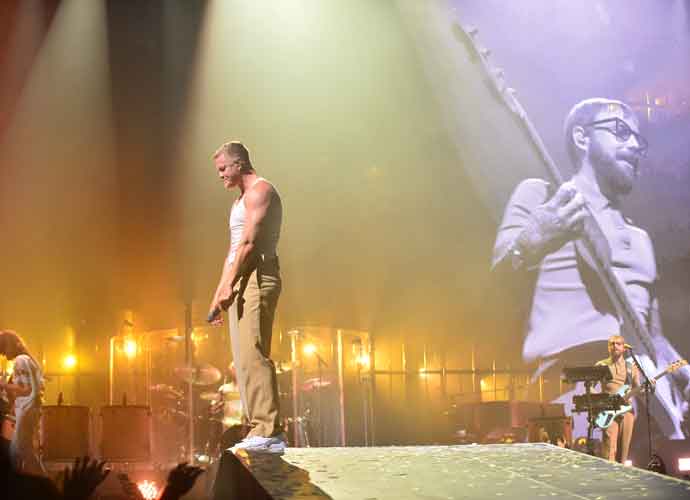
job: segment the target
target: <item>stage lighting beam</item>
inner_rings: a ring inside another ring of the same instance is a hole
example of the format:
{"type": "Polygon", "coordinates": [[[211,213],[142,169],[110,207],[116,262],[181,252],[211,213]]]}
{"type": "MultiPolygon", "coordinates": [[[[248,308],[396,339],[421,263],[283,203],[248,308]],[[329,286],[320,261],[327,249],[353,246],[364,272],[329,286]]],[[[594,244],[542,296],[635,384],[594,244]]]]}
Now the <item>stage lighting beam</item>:
{"type": "Polygon", "coordinates": [[[690,457],[680,457],[682,458],[678,458],[678,471],[681,472],[690,472],[690,457]]]}
{"type": "Polygon", "coordinates": [[[74,354],[70,353],[64,356],[63,361],[62,363],[64,368],[69,371],[73,370],[76,366],[78,361],[76,356],[74,354]]]}

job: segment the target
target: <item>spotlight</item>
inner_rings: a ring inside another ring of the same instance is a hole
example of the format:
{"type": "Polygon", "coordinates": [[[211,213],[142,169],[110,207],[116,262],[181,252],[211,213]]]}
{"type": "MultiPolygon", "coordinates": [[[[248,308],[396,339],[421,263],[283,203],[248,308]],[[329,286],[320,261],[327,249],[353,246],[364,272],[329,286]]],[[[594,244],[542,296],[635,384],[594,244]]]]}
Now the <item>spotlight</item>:
{"type": "Polygon", "coordinates": [[[195,346],[197,346],[202,342],[208,339],[208,334],[204,332],[198,332],[194,330],[193,330],[191,334],[191,339],[195,346]]]}
{"type": "Polygon", "coordinates": [[[627,467],[632,467],[633,465],[633,464],[632,460],[629,459],[624,461],[623,465],[627,467]]]}
{"type": "Polygon", "coordinates": [[[136,340],[130,339],[125,339],[123,346],[123,352],[127,358],[132,359],[137,355],[138,350],[138,346],[136,340]]]}
{"type": "Polygon", "coordinates": [[[317,349],[315,344],[311,343],[308,343],[303,346],[303,353],[306,355],[311,355],[315,353],[316,353],[317,349]]]}
{"type": "Polygon", "coordinates": [[[356,357],[356,361],[357,365],[361,368],[368,368],[370,364],[370,356],[367,354],[361,354],[356,357]]]}
{"type": "Polygon", "coordinates": [[[67,370],[71,370],[75,368],[77,364],[77,359],[75,355],[73,354],[67,354],[63,359],[62,363],[64,368],[67,370]]]}
{"type": "Polygon", "coordinates": [[[146,500],[153,500],[157,498],[159,493],[159,489],[156,483],[152,481],[147,480],[143,480],[136,483],[137,487],[140,492],[142,497],[146,500]]]}
{"type": "Polygon", "coordinates": [[[678,471],[681,472],[686,472],[690,471],[690,457],[684,457],[682,458],[678,458],[678,471]]]}

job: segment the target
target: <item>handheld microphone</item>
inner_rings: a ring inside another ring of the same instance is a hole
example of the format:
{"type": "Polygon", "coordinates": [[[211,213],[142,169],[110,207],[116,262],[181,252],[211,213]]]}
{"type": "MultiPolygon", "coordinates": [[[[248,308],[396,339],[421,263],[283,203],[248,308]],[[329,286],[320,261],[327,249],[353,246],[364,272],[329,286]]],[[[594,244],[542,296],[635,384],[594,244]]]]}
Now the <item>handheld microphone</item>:
{"type": "Polygon", "coordinates": [[[624,346],[625,349],[628,350],[632,350],[633,347],[629,344],[625,343],[624,346]]]}
{"type": "Polygon", "coordinates": [[[220,307],[221,306],[217,306],[208,314],[207,321],[208,323],[212,323],[221,313],[222,311],[220,307]]]}

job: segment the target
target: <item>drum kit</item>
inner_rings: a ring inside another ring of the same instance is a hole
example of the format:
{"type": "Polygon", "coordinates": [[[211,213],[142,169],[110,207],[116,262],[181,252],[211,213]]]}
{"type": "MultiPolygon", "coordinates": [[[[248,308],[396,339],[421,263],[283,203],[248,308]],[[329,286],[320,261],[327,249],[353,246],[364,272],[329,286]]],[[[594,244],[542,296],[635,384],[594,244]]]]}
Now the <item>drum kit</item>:
{"type": "MultiPolygon", "coordinates": [[[[210,363],[200,363],[194,366],[180,366],[172,369],[176,381],[170,384],[159,383],[151,386],[153,418],[159,422],[154,425],[154,435],[158,424],[161,435],[184,436],[190,423],[188,389],[191,388],[193,399],[194,457],[198,462],[211,461],[218,456],[223,449],[231,446],[243,438],[249,430],[246,419],[243,414],[243,406],[239,390],[232,370],[228,370],[224,373],[210,363]]],[[[181,459],[185,452],[183,447],[167,438],[160,437],[159,454],[171,456],[177,453],[181,459]]],[[[279,386],[287,383],[284,376],[291,373],[292,363],[276,362],[276,369],[279,379],[279,386]]],[[[285,418],[284,424],[286,428],[294,426],[298,421],[300,428],[306,428],[308,414],[298,419],[285,418]]],[[[319,380],[306,380],[301,389],[307,391],[314,390],[319,380]]],[[[289,393],[279,391],[284,407],[289,408],[289,393]]]]}
{"type": "MultiPolygon", "coordinates": [[[[153,409],[153,417],[168,423],[168,428],[160,431],[169,437],[162,439],[164,446],[173,446],[169,439],[170,434],[181,436],[187,434],[186,428],[190,425],[188,387],[192,389],[193,401],[194,451],[193,455],[198,462],[213,461],[223,449],[231,446],[243,438],[249,430],[244,412],[238,385],[231,370],[224,372],[209,363],[201,363],[191,367],[183,366],[172,369],[176,381],[171,384],[158,384],[150,386],[155,403],[153,409]]],[[[316,424],[311,407],[306,406],[297,417],[287,416],[283,417],[283,425],[291,437],[298,433],[300,443],[304,446],[309,446],[317,443],[311,438],[316,424]]],[[[289,415],[292,405],[290,387],[293,363],[277,361],[275,363],[282,409],[289,415]]],[[[298,391],[303,394],[315,396],[317,392],[332,385],[332,381],[318,378],[306,378],[298,386],[298,391]]],[[[174,451],[168,450],[168,456],[174,451]]],[[[181,455],[185,452],[177,451],[181,455]]]]}
{"type": "Polygon", "coordinates": [[[223,382],[223,373],[216,367],[209,363],[200,363],[194,366],[177,366],[172,371],[175,381],[169,384],[159,383],[150,386],[154,424],[154,442],[157,442],[157,456],[169,459],[176,456],[187,459],[186,444],[182,444],[178,439],[169,439],[171,434],[177,437],[188,435],[190,422],[193,426],[195,460],[202,462],[218,449],[218,443],[224,430],[224,423],[236,416],[232,411],[233,406],[241,410],[239,394],[232,383],[223,382]],[[190,389],[193,400],[191,406],[189,396],[190,389]],[[160,439],[156,439],[156,434],[160,434],[160,439]],[[190,416],[190,407],[194,410],[190,416]],[[212,391],[214,385],[218,388],[212,391]]]}

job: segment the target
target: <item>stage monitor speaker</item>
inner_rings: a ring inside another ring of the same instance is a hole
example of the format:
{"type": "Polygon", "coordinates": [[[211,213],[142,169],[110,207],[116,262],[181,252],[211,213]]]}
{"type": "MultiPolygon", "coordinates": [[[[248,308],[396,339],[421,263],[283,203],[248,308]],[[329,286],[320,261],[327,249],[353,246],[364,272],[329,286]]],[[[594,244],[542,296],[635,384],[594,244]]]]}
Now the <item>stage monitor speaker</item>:
{"type": "Polygon", "coordinates": [[[151,445],[150,441],[151,431],[151,414],[149,406],[104,406],[101,410],[101,458],[110,461],[124,461],[128,462],[147,461],[151,459],[151,445]]]}
{"type": "Polygon", "coordinates": [[[523,427],[527,425],[530,418],[537,417],[542,415],[542,408],[541,403],[526,401],[494,401],[492,402],[483,402],[476,407],[475,421],[478,425],[480,433],[483,435],[498,429],[505,429],[523,427]]]}
{"type": "Polygon", "coordinates": [[[41,447],[43,460],[72,460],[78,457],[90,455],[90,437],[91,433],[90,416],[90,409],[85,406],[43,406],[41,412],[41,447]]]}
{"type": "Polygon", "coordinates": [[[572,421],[571,417],[541,417],[539,418],[530,418],[528,425],[528,438],[529,442],[541,442],[546,440],[544,433],[548,436],[548,442],[552,442],[559,435],[564,437],[567,446],[572,447],[572,421]]]}

